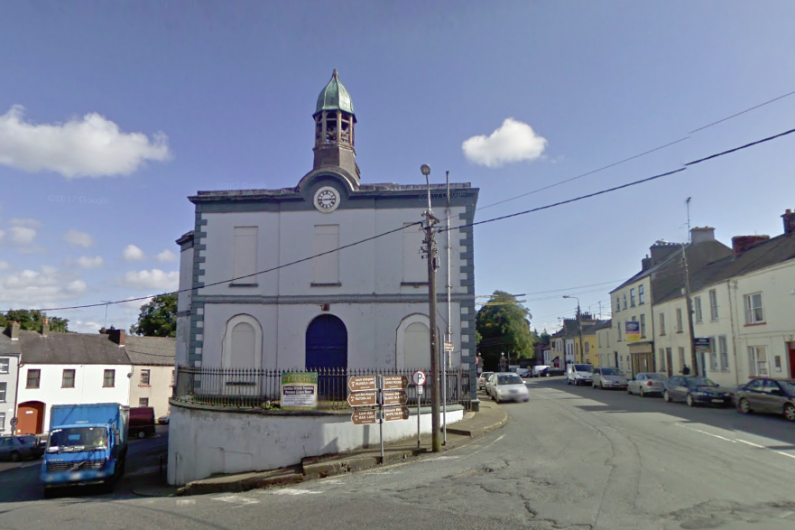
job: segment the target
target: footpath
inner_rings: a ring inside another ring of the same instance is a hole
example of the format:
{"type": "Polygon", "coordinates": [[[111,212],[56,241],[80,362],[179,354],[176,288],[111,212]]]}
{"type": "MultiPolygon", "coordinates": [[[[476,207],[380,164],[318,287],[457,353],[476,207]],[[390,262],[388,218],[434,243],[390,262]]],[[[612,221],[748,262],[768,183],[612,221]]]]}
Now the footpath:
{"type": "MultiPolygon", "coordinates": [[[[132,487],[132,494],[151,497],[196,495],[223,492],[240,492],[253,489],[294,484],[325,477],[353,472],[376,467],[381,465],[380,446],[376,445],[341,454],[305,458],[300,464],[276,470],[216,476],[191,482],[181,487],[169,486],[158,480],[154,483],[146,483],[132,487]]],[[[442,446],[442,452],[451,450],[469,443],[475,438],[501,427],[507,422],[508,417],[504,409],[490,401],[481,401],[479,413],[466,412],[463,420],[448,426],[446,443],[442,446]]],[[[384,445],[384,465],[430,453],[431,437],[427,434],[420,437],[419,448],[416,436],[384,445]]]]}

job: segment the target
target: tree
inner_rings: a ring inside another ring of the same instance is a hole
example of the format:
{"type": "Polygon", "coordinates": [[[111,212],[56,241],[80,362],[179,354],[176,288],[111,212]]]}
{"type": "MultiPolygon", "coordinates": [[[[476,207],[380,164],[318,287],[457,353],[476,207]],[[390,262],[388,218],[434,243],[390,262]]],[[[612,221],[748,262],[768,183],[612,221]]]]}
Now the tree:
{"type": "Polygon", "coordinates": [[[534,348],[535,336],[530,332],[529,310],[517,302],[515,297],[505,292],[499,290],[494,292],[489,301],[477,313],[476,330],[481,338],[478,344],[478,348],[484,360],[484,370],[496,370],[499,366],[499,360],[503,352],[509,359],[517,360],[521,358],[530,359],[534,357],[534,348]]]}
{"type": "Polygon", "coordinates": [[[40,331],[42,327],[44,319],[47,318],[51,332],[68,332],[68,319],[56,317],[48,317],[47,314],[36,310],[10,310],[4,314],[0,312],[0,327],[7,327],[11,322],[16,321],[20,323],[20,328],[24,330],[29,330],[40,331]]]}
{"type": "Polygon", "coordinates": [[[177,313],[177,294],[166,294],[154,297],[151,301],[141,307],[138,322],[131,327],[129,333],[135,335],[166,337],[175,337],[176,333],[177,313]]]}

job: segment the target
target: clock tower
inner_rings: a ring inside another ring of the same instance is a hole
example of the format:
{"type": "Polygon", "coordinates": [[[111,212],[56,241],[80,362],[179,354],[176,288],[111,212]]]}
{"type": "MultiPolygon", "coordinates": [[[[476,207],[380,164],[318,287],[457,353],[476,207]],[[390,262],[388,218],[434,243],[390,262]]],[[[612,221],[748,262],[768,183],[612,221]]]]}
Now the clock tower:
{"type": "Polygon", "coordinates": [[[355,128],[356,118],[352,101],[350,95],[339,79],[338,73],[335,69],[329,82],[318,96],[315,113],[313,115],[315,126],[315,139],[313,172],[325,168],[333,169],[341,174],[349,181],[354,189],[358,187],[360,176],[360,170],[356,162],[355,143],[355,128]]]}

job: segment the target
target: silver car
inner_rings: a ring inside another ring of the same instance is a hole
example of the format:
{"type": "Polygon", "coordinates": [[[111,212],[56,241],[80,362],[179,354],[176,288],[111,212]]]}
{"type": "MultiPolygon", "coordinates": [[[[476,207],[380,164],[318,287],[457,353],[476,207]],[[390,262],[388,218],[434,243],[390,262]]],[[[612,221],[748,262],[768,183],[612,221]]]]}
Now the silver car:
{"type": "Polygon", "coordinates": [[[658,373],[639,373],[627,383],[627,392],[630,394],[638,394],[643,397],[647,395],[662,395],[665,389],[664,384],[667,378],[663,375],[658,373]]]}
{"type": "Polygon", "coordinates": [[[613,388],[622,389],[626,389],[628,384],[627,378],[616,368],[608,367],[598,367],[593,370],[592,384],[594,389],[608,389],[613,388]]]}

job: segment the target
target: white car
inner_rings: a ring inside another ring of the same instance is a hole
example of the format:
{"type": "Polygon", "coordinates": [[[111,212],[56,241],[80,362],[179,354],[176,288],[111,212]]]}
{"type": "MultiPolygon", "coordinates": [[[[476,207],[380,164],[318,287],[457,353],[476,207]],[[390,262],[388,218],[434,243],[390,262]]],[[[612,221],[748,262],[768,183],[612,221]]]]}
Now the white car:
{"type": "Polygon", "coordinates": [[[592,381],[593,388],[603,389],[614,388],[625,390],[628,384],[627,378],[616,368],[610,367],[600,367],[594,369],[592,381]]]}
{"type": "Polygon", "coordinates": [[[525,402],[529,401],[529,394],[525,383],[520,376],[515,373],[509,372],[505,373],[495,373],[489,378],[488,390],[493,400],[497,402],[506,401],[521,401],[525,402]]]}
{"type": "Polygon", "coordinates": [[[573,384],[576,386],[583,384],[591,385],[593,378],[593,365],[589,364],[576,364],[572,363],[567,366],[566,375],[566,381],[568,385],[573,384]]]}

